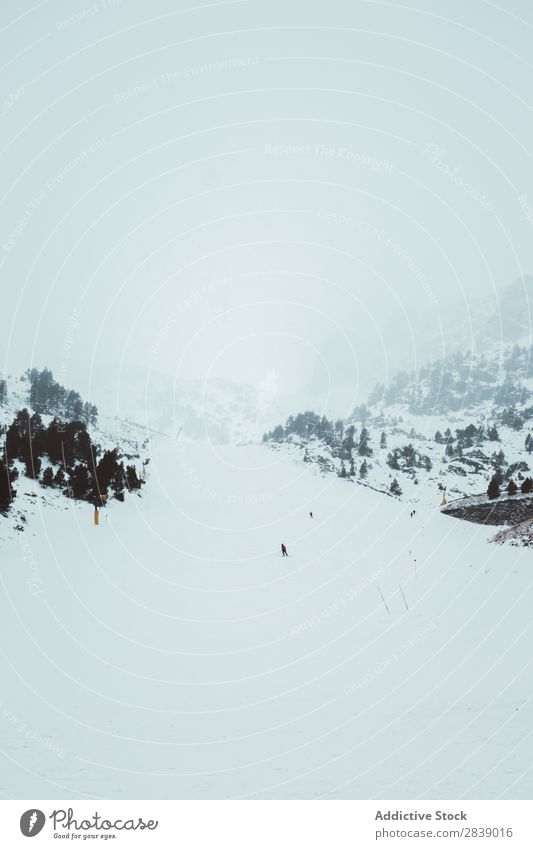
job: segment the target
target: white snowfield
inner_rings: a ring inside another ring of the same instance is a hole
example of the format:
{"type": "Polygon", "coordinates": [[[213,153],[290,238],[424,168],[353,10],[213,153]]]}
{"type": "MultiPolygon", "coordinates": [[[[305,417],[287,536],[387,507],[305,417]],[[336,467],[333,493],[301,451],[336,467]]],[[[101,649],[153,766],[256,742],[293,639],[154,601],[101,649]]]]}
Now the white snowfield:
{"type": "Polygon", "coordinates": [[[151,444],[150,477],[141,497],[129,496],[124,504],[110,503],[108,520],[94,527],[91,506],[62,501],[62,510],[40,505],[24,533],[2,546],[1,743],[0,793],[11,798],[531,798],[533,790],[533,570],[530,551],[486,544],[493,530],[440,515],[436,490],[434,508],[407,503],[331,476],[262,445],[218,448],[161,438],[151,444]],[[280,557],[280,542],[286,543],[290,557],[280,557]]]}

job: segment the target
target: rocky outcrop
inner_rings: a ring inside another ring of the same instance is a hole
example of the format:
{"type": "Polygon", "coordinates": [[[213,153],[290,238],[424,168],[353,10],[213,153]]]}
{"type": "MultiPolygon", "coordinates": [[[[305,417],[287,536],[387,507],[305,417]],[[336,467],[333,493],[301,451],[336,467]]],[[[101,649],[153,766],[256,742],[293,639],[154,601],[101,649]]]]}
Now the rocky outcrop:
{"type": "Polygon", "coordinates": [[[495,536],[492,541],[498,544],[509,544],[516,547],[533,547],[533,520],[530,519],[517,525],[499,531],[495,536]]]}
{"type": "Polygon", "coordinates": [[[478,496],[460,499],[451,502],[441,508],[441,512],[447,515],[476,523],[492,525],[514,525],[533,518],[533,494],[524,495],[520,494],[515,496],[504,495],[499,498],[490,500],[485,496],[478,496]]]}

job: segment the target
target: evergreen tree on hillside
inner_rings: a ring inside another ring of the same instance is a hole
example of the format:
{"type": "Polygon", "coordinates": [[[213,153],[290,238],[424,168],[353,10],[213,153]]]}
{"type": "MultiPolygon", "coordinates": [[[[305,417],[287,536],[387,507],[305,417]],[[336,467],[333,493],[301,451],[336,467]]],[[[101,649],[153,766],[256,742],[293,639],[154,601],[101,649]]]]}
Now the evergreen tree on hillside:
{"type": "Polygon", "coordinates": [[[514,481],[511,479],[508,484],[507,488],[507,492],[509,496],[512,496],[516,494],[518,490],[518,488],[514,481]]]}
{"type": "Polygon", "coordinates": [[[487,490],[487,495],[489,499],[494,499],[500,497],[500,488],[498,479],[496,475],[494,475],[489,483],[487,490]]]}
{"type": "Polygon", "coordinates": [[[525,440],[525,447],[529,454],[530,453],[531,453],[533,449],[533,440],[531,436],[531,433],[528,433],[525,440]]]}
{"type": "Polygon", "coordinates": [[[12,502],[16,495],[16,490],[12,487],[13,482],[18,478],[18,473],[16,469],[2,457],[0,460],[0,513],[6,514],[12,502]]]}
{"type": "Polygon", "coordinates": [[[117,449],[113,449],[104,452],[96,467],[96,488],[97,494],[104,495],[108,494],[109,488],[116,492],[123,493],[124,487],[124,469],[118,453],[117,449]]]}
{"type": "Polygon", "coordinates": [[[25,469],[25,475],[32,479],[38,479],[40,473],[41,467],[41,457],[37,454],[32,454],[24,457],[25,469]]]}
{"type": "Polygon", "coordinates": [[[85,500],[91,495],[93,487],[93,481],[85,464],[81,463],[70,470],[68,481],[73,498],[85,500]]]}
{"type": "Polygon", "coordinates": [[[125,485],[124,472],[123,468],[119,471],[117,471],[111,483],[111,487],[113,492],[114,498],[122,503],[124,500],[124,493],[125,485]]]}
{"type": "Polygon", "coordinates": [[[387,447],[387,440],[386,433],[383,431],[380,438],[380,448],[383,449],[387,447]]]}
{"type": "Polygon", "coordinates": [[[347,460],[351,458],[355,443],[354,439],[355,429],[354,425],[350,425],[345,429],[344,434],[344,438],[342,441],[343,454],[343,458],[347,460]]]}
{"type": "Polygon", "coordinates": [[[138,477],[136,469],[133,465],[127,465],[125,472],[125,478],[127,487],[130,491],[140,489],[142,485],[142,481],[138,477]]]}
{"type": "Polygon", "coordinates": [[[357,451],[360,456],[371,456],[373,452],[369,444],[370,442],[370,436],[368,431],[366,427],[363,427],[361,430],[357,451]]]}
{"type": "Polygon", "coordinates": [[[526,477],[523,481],[520,488],[522,493],[525,494],[530,494],[533,489],[533,479],[530,477],[526,477]]]}
{"type": "Polygon", "coordinates": [[[394,451],[388,454],[387,463],[389,467],[395,470],[400,470],[399,459],[400,454],[399,449],[394,449],[394,451]]]}
{"type": "Polygon", "coordinates": [[[6,382],[3,378],[1,381],[0,379],[0,405],[4,405],[7,395],[7,386],[6,382]]]}
{"type": "Polygon", "coordinates": [[[5,450],[6,454],[9,460],[14,459],[21,459],[29,453],[30,441],[30,417],[28,409],[24,408],[17,413],[13,421],[6,431],[5,450]]]}
{"type": "Polygon", "coordinates": [[[45,368],[41,371],[35,368],[26,373],[30,383],[29,396],[29,404],[39,414],[58,414],[64,419],[82,421],[87,425],[95,425],[97,418],[97,409],[95,405],[83,402],[78,392],[71,390],[67,390],[56,381],[51,370],[45,368]]]}
{"type": "Polygon", "coordinates": [[[360,478],[364,479],[367,477],[368,471],[368,467],[366,459],[361,463],[359,470],[359,474],[360,478]]]}
{"type": "Polygon", "coordinates": [[[52,467],[48,466],[44,471],[42,476],[41,481],[42,486],[47,487],[52,487],[54,484],[54,475],[52,467]]]}
{"type": "Polygon", "coordinates": [[[518,430],[522,429],[524,421],[521,415],[517,411],[514,405],[502,411],[501,420],[502,424],[514,430],[518,430]]]}
{"type": "Polygon", "coordinates": [[[402,491],[400,486],[396,478],[394,478],[390,485],[389,489],[390,493],[394,495],[395,496],[400,496],[402,495],[402,491]]]}
{"type": "Polygon", "coordinates": [[[35,411],[39,413],[47,413],[51,412],[56,408],[60,401],[61,393],[61,388],[53,378],[53,374],[48,368],[44,368],[41,372],[38,369],[32,368],[29,374],[30,383],[29,402],[35,411]]]}
{"type": "Polygon", "coordinates": [[[47,454],[52,463],[58,464],[63,462],[63,449],[62,444],[65,437],[65,426],[60,423],[57,419],[53,419],[48,426],[41,440],[43,448],[43,453],[47,454]]]}

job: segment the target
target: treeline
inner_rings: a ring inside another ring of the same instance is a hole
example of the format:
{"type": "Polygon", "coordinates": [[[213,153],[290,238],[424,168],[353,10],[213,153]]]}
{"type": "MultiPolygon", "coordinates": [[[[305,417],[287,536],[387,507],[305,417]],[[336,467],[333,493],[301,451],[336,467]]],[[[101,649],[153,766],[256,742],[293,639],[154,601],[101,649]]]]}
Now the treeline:
{"type": "Polygon", "coordinates": [[[41,371],[34,368],[27,371],[25,375],[29,381],[30,385],[28,403],[37,413],[60,416],[65,421],[81,421],[88,425],[96,425],[98,412],[96,406],[88,402],[84,402],[78,392],[66,389],[54,379],[52,371],[46,368],[41,371]]]}
{"type": "MultiPolygon", "coordinates": [[[[470,354],[456,353],[442,360],[430,363],[415,373],[400,372],[395,375],[388,386],[378,383],[367,399],[370,406],[390,406],[396,404],[405,404],[411,413],[422,414],[456,412],[480,402],[487,402],[497,407],[513,408],[516,404],[523,404],[532,394],[522,383],[533,375],[533,363],[531,349],[515,346],[498,358],[490,359],[484,355],[474,356],[470,354]]],[[[522,417],[533,418],[533,407],[521,413],[522,417]]]]}
{"type": "MultiPolygon", "coordinates": [[[[512,478],[505,488],[508,495],[511,496],[518,494],[519,489],[522,494],[530,494],[533,490],[533,479],[529,476],[522,480],[519,488],[512,478]]],[[[502,489],[503,481],[500,475],[496,473],[490,480],[487,491],[487,495],[490,499],[494,499],[500,497],[502,493],[502,489]]]]}
{"type": "Polygon", "coordinates": [[[123,502],[125,490],[138,490],[142,484],[133,465],[124,465],[117,449],[103,451],[92,441],[84,421],[63,422],[55,417],[46,427],[39,413],[30,414],[27,408],[19,411],[11,424],[6,430],[0,465],[0,512],[6,512],[16,495],[13,485],[18,476],[17,461],[23,464],[25,475],[40,482],[42,486],[59,488],[64,494],[73,498],[99,504],[111,496],[123,502]]]}
{"type": "Polygon", "coordinates": [[[307,411],[294,416],[290,416],[287,420],[285,426],[279,425],[271,431],[264,434],[263,442],[284,442],[292,435],[296,435],[306,440],[314,437],[331,447],[332,456],[337,457],[344,461],[351,461],[355,454],[362,457],[369,457],[374,453],[370,443],[370,435],[367,427],[362,427],[361,431],[357,433],[354,425],[345,426],[342,420],[333,421],[324,416],[320,416],[312,411],[307,411]]]}
{"type": "MultiPolygon", "coordinates": [[[[362,479],[366,478],[371,467],[369,461],[374,452],[370,431],[364,424],[358,432],[353,424],[346,426],[342,420],[332,421],[311,411],[289,417],[285,426],[279,425],[271,431],[264,434],[263,442],[284,442],[294,435],[306,441],[314,437],[330,448],[331,456],[340,460],[340,468],[338,473],[341,478],[352,478],[357,476],[362,479]]],[[[386,461],[390,468],[404,472],[415,478],[417,469],[428,471],[432,468],[430,458],[416,449],[410,443],[402,447],[398,447],[389,452],[386,461]]],[[[383,430],[379,440],[379,447],[383,449],[387,448],[387,435],[383,430]]],[[[304,461],[310,461],[307,448],[304,461]]],[[[396,488],[401,492],[398,483],[396,488]]]]}

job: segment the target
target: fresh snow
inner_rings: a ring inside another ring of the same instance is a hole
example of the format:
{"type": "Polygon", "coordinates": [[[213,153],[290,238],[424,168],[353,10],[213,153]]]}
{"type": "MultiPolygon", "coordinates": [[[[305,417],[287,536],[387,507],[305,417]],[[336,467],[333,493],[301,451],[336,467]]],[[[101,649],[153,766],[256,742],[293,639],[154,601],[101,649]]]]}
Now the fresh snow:
{"type": "Polygon", "coordinates": [[[220,447],[189,443],[162,436],[151,439],[149,479],[141,494],[109,505],[107,519],[95,528],[90,505],[57,498],[56,510],[37,498],[27,529],[1,546],[3,611],[0,792],[11,798],[532,798],[531,665],[533,573],[528,550],[487,544],[489,529],[443,516],[436,505],[411,504],[320,472],[316,466],[295,461],[286,448],[275,452],[264,446],[220,447]],[[287,544],[290,558],[280,557],[280,542],[287,544]]]}

